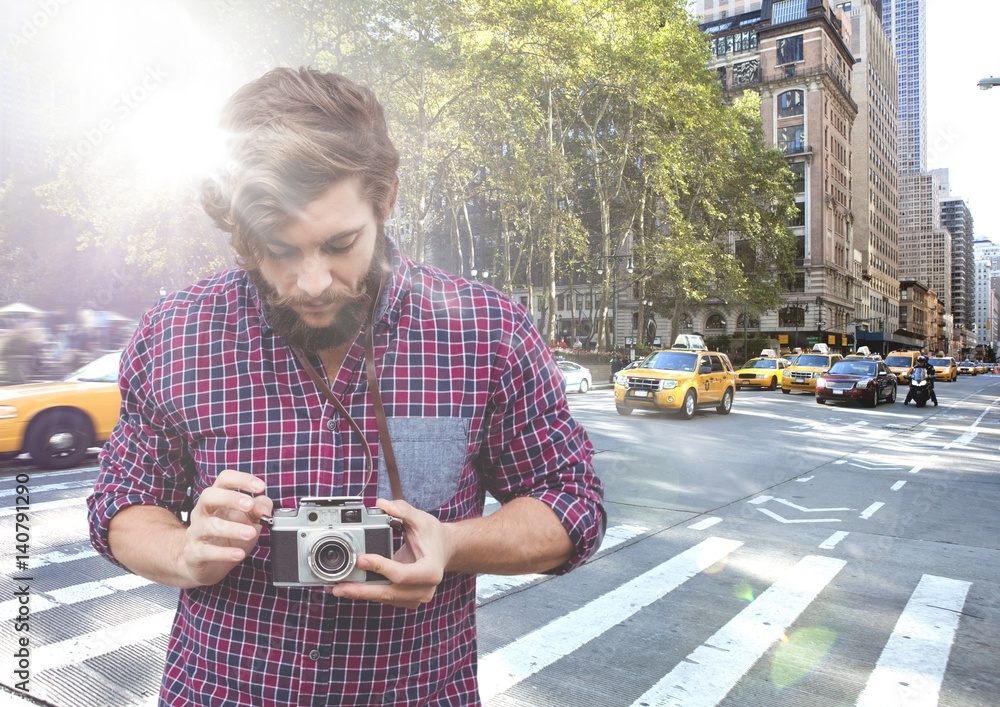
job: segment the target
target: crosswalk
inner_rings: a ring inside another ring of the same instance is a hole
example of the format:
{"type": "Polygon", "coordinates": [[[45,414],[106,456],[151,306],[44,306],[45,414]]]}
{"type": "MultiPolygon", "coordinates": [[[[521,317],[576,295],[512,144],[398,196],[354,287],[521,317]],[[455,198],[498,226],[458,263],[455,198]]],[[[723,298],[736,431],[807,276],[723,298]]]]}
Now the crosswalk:
{"type": "MultiPolygon", "coordinates": [[[[124,572],[96,556],[79,526],[86,510],[83,495],[65,496],[86,487],[68,479],[34,490],[37,536],[64,539],[67,524],[77,535],[33,556],[31,694],[58,706],[77,707],[81,695],[100,694],[111,705],[153,705],[176,593],[124,572]],[[114,684],[112,658],[126,654],[147,660],[143,685],[132,675],[114,684]],[[42,502],[46,490],[64,497],[42,502]]],[[[581,582],[601,587],[575,603],[562,603],[552,617],[504,641],[482,640],[479,669],[482,698],[487,705],[550,704],[549,698],[525,698],[527,689],[572,656],[594,650],[626,627],[642,626],[651,609],[675,601],[708,601],[725,574],[719,570],[737,560],[751,566],[770,551],[761,539],[729,537],[720,518],[707,518],[688,526],[672,550],[647,567],[635,564],[631,575],[610,574],[601,568],[602,560],[640,544],[660,542],[657,530],[623,522],[610,526],[598,557],[566,578],[539,575],[479,577],[476,600],[481,609],[480,634],[492,638],[498,631],[494,621],[515,605],[530,605],[531,593],[581,582]]],[[[840,583],[851,561],[833,555],[834,544],[827,544],[757,571],[767,586],[757,593],[749,592],[718,625],[706,624],[705,633],[678,654],[641,652],[644,670],[634,672],[634,683],[611,697],[609,704],[694,706],[740,703],[736,695],[753,670],[791,641],[803,616],[832,593],[846,591],[840,583]]],[[[860,706],[936,705],[972,582],[926,574],[914,577],[890,633],[866,637],[882,646],[847,700],[860,706]]],[[[17,636],[12,629],[0,630],[0,682],[11,685],[17,636]]],[[[0,602],[0,626],[10,627],[21,606],[9,592],[0,602]]],[[[12,550],[0,546],[0,563],[11,566],[12,550]]],[[[577,679],[601,682],[600,668],[577,679]]]]}

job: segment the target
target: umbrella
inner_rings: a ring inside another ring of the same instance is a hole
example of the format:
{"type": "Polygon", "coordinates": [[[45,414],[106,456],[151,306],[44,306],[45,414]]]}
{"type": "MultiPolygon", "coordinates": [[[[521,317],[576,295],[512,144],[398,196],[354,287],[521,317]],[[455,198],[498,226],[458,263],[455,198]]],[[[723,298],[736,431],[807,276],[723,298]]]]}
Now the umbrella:
{"type": "Polygon", "coordinates": [[[41,315],[46,314],[46,312],[23,302],[16,302],[0,308],[0,315],[18,314],[35,315],[41,315]]]}

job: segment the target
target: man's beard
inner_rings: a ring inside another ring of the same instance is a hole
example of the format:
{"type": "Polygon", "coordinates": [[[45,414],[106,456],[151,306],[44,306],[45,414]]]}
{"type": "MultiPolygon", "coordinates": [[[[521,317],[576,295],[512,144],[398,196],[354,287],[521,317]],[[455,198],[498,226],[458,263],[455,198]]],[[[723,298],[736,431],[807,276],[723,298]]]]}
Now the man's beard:
{"type": "Polygon", "coordinates": [[[376,236],[376,244],[369,270],[354,292],[346,294],[327,291],[317,298],[302,296],[280,296],[277,291],[264,277],[258,268],[248,269],[248,275],[260,294],[265,308],[268,321],[276,333],[282,336],[290,346],[312,352],[317,352],[351,342],[370,318],[373,306],[373,298],[377,296],[384,273],[389,270],[388,249],[380,227],[376,236]],[[313,327],[304,322],[292,305],[298,303],[325,304],[340,303],[340,308],[334,320],[329,326],[313,327]]]}

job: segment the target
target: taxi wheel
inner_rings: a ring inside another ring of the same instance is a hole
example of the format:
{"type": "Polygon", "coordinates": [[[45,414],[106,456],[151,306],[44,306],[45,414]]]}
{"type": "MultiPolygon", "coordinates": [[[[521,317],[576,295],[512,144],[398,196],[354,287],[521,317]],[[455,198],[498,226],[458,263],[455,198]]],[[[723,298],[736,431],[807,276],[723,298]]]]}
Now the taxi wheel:
{"type": "Polygon", "coordinates": [[[86,455],[92,436],[87,421],[80,413],[67,410],[58,410],[46,413],[33,422],[29,435],[27,447],[34,463],[44,469],[64,469],[75,465],[86,455]]]}
{"type": "Polygon", "coordinates": [[[768,389],[773,391],[777,388],[778,384],[777,377],[772,377],[770,384],[768,389]]]}
{"type": "Polygon", "coordinates": [[[616,405],[616,409],[619,415],[628,416],[632,414],[632,409],[621,405],[616,405]]]}
{"type": "Polygon", "coordinates": [[[790,394],[790,389],[786,389],[782,388],[782,393],[785,394],[790,394]]]}
{"type": "Polygon", "coordinates": [[[695,392],[693,390],[689,390],[685,396],[680,412],[681,417],[685,419],[690,419],[695,415],[697,401],[695,392]]]}
{"type": "Polygon", "coordinates": [[[724,394],[720,403],[716,409],[718,413],[723,415],[727,414],[731,411],[733,400],[733,393],[732,389],[727,389],[724,394]]]}
{"type": "Polygon", "coordinates": [[[586,379],[582,379],[579,386],[579,393],[583,394],[587,393],[589,389],[589,384],[586,379]]]}

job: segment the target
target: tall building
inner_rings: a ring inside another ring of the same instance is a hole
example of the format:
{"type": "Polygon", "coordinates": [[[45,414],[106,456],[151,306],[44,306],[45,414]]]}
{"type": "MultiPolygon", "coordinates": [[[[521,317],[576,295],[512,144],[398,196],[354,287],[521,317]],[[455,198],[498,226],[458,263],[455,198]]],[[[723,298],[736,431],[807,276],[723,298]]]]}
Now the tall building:
{"type": "Polygon", "coordinates": [[[899,72],[899,156],[901,172],[925,172],[927,168],[927,89],[926,56],[926,0],[882,0],[883,27],[894,48],[899,72]]]}
{"type": "Polygon", "coordinates": [[[992,347],[995,352],[1000,352],[1000,244],[984,239],[974,240],[975,262],[975,293],[974,316],[977,347],[992,347]]]}
{"type": "Polygon", "coordinates": [[[696,14],[705,22],[712,21],[759,10],[762,4],[761,0],[697,0],[695,7],[696,14]]]}
{"type": "Polygon", "coordinates": [[[858,105],[858,114],[851,129],[852,147],[854,248],[860,263],[861,279],[855,312],[857,342],[883,354],[899,327],[899,309],[900,303],[898,253],[899,226],[897,140],[897,89],[898,71],[893,49],[882,27],[881,3],[876,0],[856,0],[837,4],[848,14],[851,24],[851,49],[857,61],[852,71],[851,93],[858,105]]]}
{"type": "MultiPolygon", "coordinates": [[[[953,315],[956,332],[964,335],[967,339],[971,338],[975,297],[974,287],[975,269],[975,260],[973,218],[970,210],[963,199],[943,194],[941,201],[941,224],[951,235],[951,311],[953,315]]],[[[962,344],[967,348],[972,342],[967,340],[962,344]]]]}
{"type": "Polygon", "coordinates": [[[798,242],[795,277],[778,312],[761,318],[760,328],[791,348],[820,342],[844,347],[848,330],[854,327],[860,289],[861,268],[855,257],[853,242],[851,127],[859,110],[850,93],[854,57],[849,45],[850,25],[828,0],[763,0],[760,10],[702,24],[702,29],[712,37],[713,64],[726,90],[737,95],[749,87],[760,91],[763,130],[770,143],[785,153],[790,168],[797,177],[798,217],[791,225],[798,242]]]}

